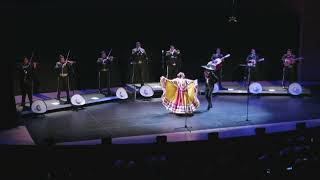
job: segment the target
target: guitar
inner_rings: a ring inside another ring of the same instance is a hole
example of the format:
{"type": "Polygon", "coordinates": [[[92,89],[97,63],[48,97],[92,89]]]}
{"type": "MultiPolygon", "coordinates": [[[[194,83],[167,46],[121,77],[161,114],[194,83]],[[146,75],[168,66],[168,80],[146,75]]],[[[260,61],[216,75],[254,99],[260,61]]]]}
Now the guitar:
{"type": "Polygon", "coordinates": [[[207,65],[213,65],[214,66],[216,70],[218,70],[222,67],[222,63],[224,60],[225,59],[231,56],[229,55],[231,54],[228,54],[224,56],[225,57],[215,59],[215,60],[209,62],[207,65]]]}
{"type": "Polygon", "coordinates": [[[251,67],[255,67],[258,62],[261,62],[265,60],[264,58],[260,58],[262,59],[254,60],[249,60],[247,64],[247,65],[251,67]]]}
{"type": "Polygon", "coordinates": [[[299,57],[297,58],[288,58],[284,59],[283,63],[285,67],[291,67],[295,62],[303,59],[303,57],[299,57]]]}

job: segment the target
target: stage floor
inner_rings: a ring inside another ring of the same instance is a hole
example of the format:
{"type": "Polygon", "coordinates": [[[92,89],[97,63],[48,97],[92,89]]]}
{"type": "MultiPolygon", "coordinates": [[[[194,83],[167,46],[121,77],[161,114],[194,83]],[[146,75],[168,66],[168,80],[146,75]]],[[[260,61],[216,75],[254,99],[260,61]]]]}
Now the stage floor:
{"type": "Polygon", "coordinates": [[[233,96],[229,95],[221,96],[217,96],[213,98],[213,109],[206,111],[207,104],[203,95],[199,96],[201,103],[200,108],[195,112],[193,116],[187,118],[175,115],[169,112],[163,107],[159,98],[154,98],[149,101],[138,100],[136,101],[122,101],[110,102],[86,107],[82,110],[76,111],[67,110],[45,114],[45,117],[24,118],[22,124],[26,126],[35,143],[42,143],[45,138],[53,138],[58,142],[65,142],[96,139],[110,136],[113,138],[166,133],[171,133],[185,131],[184,129],[177,129],[175,128],[183,127],[186,119],[189,126],[192,126],[192,130],[201,130],[228,127],[233,127],[283,122],[289,122],[303,120],[316,119],[320,119],[320,96],[314,96],[293,97],[289,96],[251,96],[249,103],[249,121],[246,121],[246,109],[247,96],[233,96]]]}
{"type": "MultiPolygon", "coordinates": [[[[290,96],[292,95],[288,92],[288,88],[282,88],[281,83],[281,81],[260,81],[257,83],[260,83],[262,87],[262,91],[259,95],[273,95],[271,96],[282,95],[290,96]]],[[[226,95],[244,95],[248,94],[247,88],[244,82],[238,82],[232,81],[234,82],[223,82],[222,85],[224,86],[225,90],[220,90],[217,92],[213,92],[213,94],[226,95]]],[[[162,89],[159,82],[153,82],[149,83],[144,84],[150,86],[158,97],[162,94],[162,89]]],[[[126,86],[129,91],[134,92],[134,85],[136,88],[137,93],[139,93],[139,87],[142,85],[138,84],[127,84],[126,86]]],[[[199,94],[204,94],[205,92],[205,85],[203,82],[199,82],[198,88],[199,90],[199,94]]],[[[302,91],[301,96],[307,95],[311,95],[311,91],[309,89],[302,86],[302,91]]]]}

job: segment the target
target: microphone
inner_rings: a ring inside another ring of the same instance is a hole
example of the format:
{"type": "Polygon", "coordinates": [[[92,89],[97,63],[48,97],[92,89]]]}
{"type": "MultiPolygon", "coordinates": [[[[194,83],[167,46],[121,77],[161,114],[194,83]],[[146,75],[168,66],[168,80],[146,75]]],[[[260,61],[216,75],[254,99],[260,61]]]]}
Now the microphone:
{"type": "Polygon", "coordinates": [[[164,52],[164,50],[162,50],[162,55],[164,52]]]}

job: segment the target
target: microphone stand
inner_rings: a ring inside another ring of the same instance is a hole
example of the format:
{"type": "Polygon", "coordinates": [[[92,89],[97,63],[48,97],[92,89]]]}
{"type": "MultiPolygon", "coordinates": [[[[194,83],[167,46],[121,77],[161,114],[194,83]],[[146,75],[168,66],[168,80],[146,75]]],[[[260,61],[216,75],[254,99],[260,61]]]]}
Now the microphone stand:
{"type": "Polygon", "coordinates": [[[164,62],[165,64],[164,59],[164,50],[162,50],[162,57],[161,58],[162,62],[161,60],[162,64],[162,75],[164,75],[165,71],[165,66],[164,62]]]}
{"type": "Polygon", "coordinates": [[[282,87],[284,90],[285,86],[285,67],[283,67],[282,74],[282,87]]]}
{"type": "MultiPolygon", "coordinates": [[[[33,75],[34,77],[34,72],[32,72],[31,88],[31,93],[32,97],[34,93],[34,79],[33,75]]],[[[31,67],[33,70],[31,71],[34,71],[33,66],[33,58],[34,54],[33,51],[29,62],[29,63],[31,67]]],[[[31,102],[30,103],[31,105],[31,102]]]]}
{"type": "Polygon", "coordinates": [[[246,66],[248,67],[248,71],[247,84],[247,97],[246,112],[246,121],[249,121],[249,116],[248,118],[249,114],[249,101],[250,93],[249,88],[250,82],[251,70],[251,66],[246,66]]]}
{"type": "MultiPolygon", "coordinates": [[[[187,120],[189,115],[192,115],[192,112],[191,114],[187,113],[183,115],[185,115],[185,125],[182,127],[175,128],[175,130],[180,129],[185,129],[189,131],[191,134],[191,131],[192,127],[187,125],[187,120]]],[[[188,100],[184,99],[186,105],[186,101],[188,100]]],[[[188,93],[187,91],[186,93],[188,93]]]]}
{"type": "Polygon", "coordinates": [[[133,58],[131,62],[132,66],[132,71],[131,84],[133,85],[134,89],[134,102],[136,99],[136,87],[134,83],[135,68],[135,63],[133,58]]]}

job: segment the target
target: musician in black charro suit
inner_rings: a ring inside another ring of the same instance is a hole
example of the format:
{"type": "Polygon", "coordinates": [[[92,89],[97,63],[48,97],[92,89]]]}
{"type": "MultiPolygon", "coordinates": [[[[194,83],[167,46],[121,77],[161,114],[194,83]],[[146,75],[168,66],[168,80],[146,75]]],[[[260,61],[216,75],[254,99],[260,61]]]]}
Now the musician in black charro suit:
{"type": "MultiPolygon", "coordinates": [[[[221,67],[217,69],[215,73],[218,77],[218,82],[219,90],[225,90],[227,89],[223,87],[222,84],[223,69],[222,66],[221,67]]],[[[213,62],[217,59],[221,59],[223,56],[222,52],[221,54],[221,49],[219,48],[217,48],[215,53],[211,56],[211,62],[213,62]]]]}
{"type": "Polygon", "coordinates": [[[71,102],[70,99],[70,77],[73,73],[72,64],[76,63],[74,61],[66,60],[64,56],[63,55],[59,55],[59,61],[55,63],[54,69],[56,70],[58,78],[58,84],[57,91],[58,91],[57,95],[57,99],[60,101],[61,88],[62,90],[63,88],[66,92],[67,98],[67,102],[65,103],[69,103],[71,102]]]}
{"type": "Polygon", "coordinates": [[[30,106],[28,107],[31,107],[33,101],[32,99],[33,85],[33,81],[34,71],[37,67],[37,63],[33,62],[29,62],[31,61],[26,57],[24,57],[21,63],[18,64],[17,68],[19,75],[19,82],[22,95],[22,98],[21,105],[23,108],[23,110],[26,110],[25,101],[26,100],[26,96],[28,96],[30,106]]]}
{"type": "MultiPolygon", "coordinates": [[[[132,49],[131,55],[132,57],[132,61],[131,63],[136,70],[137,70],[140,81],[141,86],[145,85],[144,84],[145,79],[143,78],[145,77],[144,75],[146,66],[148,59],[148,57],[145,50],[141,47],[141,43],[140,42],[136,42],[136,48],[132,49]]],[[[134,77],[132,77],[132,83],[134,83],[133,81],[134,77]]],[[[135,70],[133,68],[133,74],[135,70]]]]}
{"type": "Polygon", "coordinates": [[[296,70],[295,72],[297,63],[294,59],[297,57],[292,53],[292,50],[290,49],[288,49],[286,53],[282,56],[283,68],[283,72],[282,85],[284,89],[285,87],[286,81],[289,81],[289,83],[293,83],[296,79],[295,80],[296,70]]]}
{"type": "Polygon", "coordinates": [[[180,70],[180,66],[181,62],[180,50],[174,49],[176,48],[172,45],[170,45],[170,49],[168,51],[167,50],[165,55],[166,59],[167,73],[166,77],[169,79],[174,79],[180,70]]]}
{"type": "Polygon", "coordinates": [[[110,56],[110,52],[111,53],[110,51],[108,56],[106,52],[107,51],[102,51],[100,56],[97,61],[98,69],[98,81],[99,92],[102,93],[103,93],[103,86],[104,88],[106,84],[107,85],[107,89],[109,96],[111,93],[110,85],[111,71],[111,64],[113,60],[113,56],[110,56]]]}
{"type": "Polygon", "coordinates": [[[215,73],[213,65],[207,65],[205,68],[204,72],[205,82],[205,96],[208,103],[207,109],[208,111],[211,107],[212,109],[212,93],[214,88],[214,84],[217,82],[218,78],[215,73]]]}
{"type": "Polygon", "coordinates": [[[251,81],[257,81],[258,77],[258,68],[257,70],[259,56],[257,54],[255,50],[256,49],[251,49],[250,54],[247,56],[246,61],[247,65],[250,65],[250,79],[248,79],[249,77],[248,78],[249,72],[249,67],[246,68],[246,74],[245,78],[250,85],[251,81]]]}

